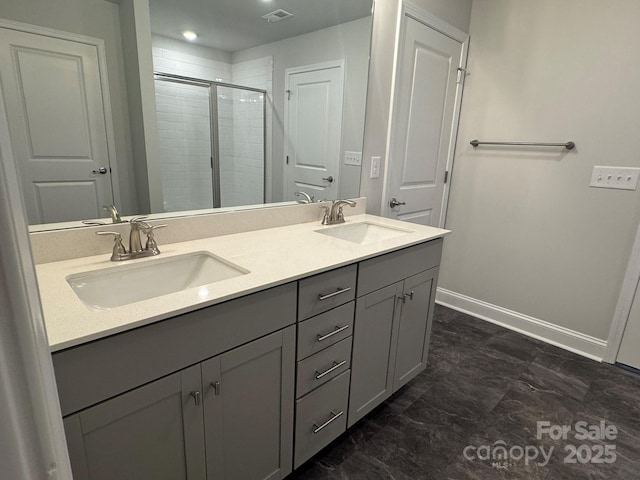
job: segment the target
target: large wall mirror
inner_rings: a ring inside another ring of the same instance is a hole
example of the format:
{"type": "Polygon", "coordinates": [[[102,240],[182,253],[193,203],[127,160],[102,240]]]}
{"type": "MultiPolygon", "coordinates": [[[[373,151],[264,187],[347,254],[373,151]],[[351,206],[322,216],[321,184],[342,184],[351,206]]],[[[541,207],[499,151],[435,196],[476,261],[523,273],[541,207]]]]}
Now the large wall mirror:
{"type": "Polygon", "coordinates": [[[359,191],[371,30],[372,0],[97,0],[24,0],[0,3],[0,81],[7,105],[12,145],[21,176],[30,224],[38,230],[82,225],[81,220],[110,219],[102,205],[116,204],[122,215],[157,213],[171,216],[206,211],[304,200],[303,192],[317,200],[356,197],[359,191]]]}

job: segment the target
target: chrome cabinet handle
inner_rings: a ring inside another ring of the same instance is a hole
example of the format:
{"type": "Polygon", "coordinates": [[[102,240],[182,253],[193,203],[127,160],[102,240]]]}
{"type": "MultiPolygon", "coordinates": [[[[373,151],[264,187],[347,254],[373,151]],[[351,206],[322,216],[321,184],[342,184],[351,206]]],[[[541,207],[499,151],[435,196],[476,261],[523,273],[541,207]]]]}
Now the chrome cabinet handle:
{"type": "Polygon", "coordinates": [[[345,359],[344,361],[338,362],[334,362],[333,366],[329,368],[329,369],[321,373],[317,371],[316,372],[315,379],[320,379],[327,375],[346,364],[347,362],[345,359]]]}
{"type": "Polygon", "coordinates": [[[334,180],[335,179],[331,176],[327,177],[323,177],[322,180],[324,180],[330,183],[332,183],[334,180]]]}
{"type": "Polygon", "coordinates": [[[92,170],[92,173],[95,174],[101,174],[103,175],[107,173],[107,168],[103,166],[101,166],[96,170],[92,170]]]}
{"type": "Polygon", "coordinates": [[[213,382],[209,385],[214,389],[214,394],[217,396],[219,396],[221,392],[221,386],[219,381],[215,381],[217,382],[213,382]]]}
{"type": "Polygon", "coordinates": [[[196,407],[197,406],[200,405],[201,401],[201,395],[200,391],[194,391],[190,393],[191,397],[193,397],[195,402],[196,407]]]}
{"type": "Polygon", "coordinates": [[[395,197],[391,199],[389,205],[392,208],[398,207],[396,206],[406,205],[406,202],[402,202],[398,201],[395,197]]]}
{"type": "Polygon", "coordinates": [[[410,300],[413,300],[414,293],[416,292],[412,291],[411,291],[407,294],[405,294],[399,297],[402,301],[404,303],[405,303],[407,298],[408,296],[410,300]]]}
{"type": "Polygon", "coordinates": [[[334,328],[336,329],[331,332],[323,335],[319,334],[317,336],[317,341],[320,342],[325,340],[349,328],[350,326],[351,325],[346,325],[341,327],[337,326],[334,328]]]}
{"type": "Polygon", "coordinates": [[[341,289],[339,288],[334,292],[327,294],[319,294],[318,296],[318,300],[321,301],[334,297],[343,293],[345,293],[351,291],[351,287],[347,287],[341,289]]]}
{"type": "Polygon", "coordinates": [[[332,417],[320,426],[314,423],[314,428],[313,433],[316,434],[336,420],[344,414],[344,410],[337,413],[332,410],[331,413],[332,417]]]}

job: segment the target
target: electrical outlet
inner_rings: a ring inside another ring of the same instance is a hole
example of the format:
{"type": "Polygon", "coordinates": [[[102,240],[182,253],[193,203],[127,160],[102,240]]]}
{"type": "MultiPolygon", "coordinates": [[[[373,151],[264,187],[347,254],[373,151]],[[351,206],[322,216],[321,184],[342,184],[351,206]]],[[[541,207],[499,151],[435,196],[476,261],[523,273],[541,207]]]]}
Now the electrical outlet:
{"type": "Polygon", "coordinates": [[[360,166],[362,162],[362,153],[360,152],[345,151],[344,154],[344,164],[347,165],[360,166]]]}
{"type": "Polygon", "coordinates": [[[371,157],[371,165],[370,178],[374,179],[375,178],[379,178],[380,174],[380,167],[381,157],[377,156],[379,157],[371,157]]]}
{"type": "Polygon", "coordinates": [[[636,190],[640,174],[640,168],[619,167],[607,166],[594,166],[590,184],[590,187],[628,190],[636,190]]]}

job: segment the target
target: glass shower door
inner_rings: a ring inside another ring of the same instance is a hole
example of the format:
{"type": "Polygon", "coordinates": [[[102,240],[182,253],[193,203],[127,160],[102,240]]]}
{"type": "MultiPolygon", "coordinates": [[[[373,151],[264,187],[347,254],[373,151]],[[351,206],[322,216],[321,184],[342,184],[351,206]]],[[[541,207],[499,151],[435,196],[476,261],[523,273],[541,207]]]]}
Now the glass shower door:
{"type": "Polygon", "coordinates": [[[174,80],[169,78],[155,77],[155,88],[159,144],[160,148],[160,166],[164,211],[168,212],[190,210],[205,209],[214,207],[214,186],[218,183],[214,177],[212,143],[211,86],[174,80]]]}

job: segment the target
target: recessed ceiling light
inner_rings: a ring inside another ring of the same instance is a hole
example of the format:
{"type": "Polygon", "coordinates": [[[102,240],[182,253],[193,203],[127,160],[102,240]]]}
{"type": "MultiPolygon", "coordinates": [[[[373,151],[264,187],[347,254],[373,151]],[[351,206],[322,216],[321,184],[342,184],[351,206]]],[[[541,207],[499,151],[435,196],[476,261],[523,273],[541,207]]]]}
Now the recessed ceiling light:
{"type": "Polygon", "coordinates": [[[194,41],[196,40],[198,36],[195,32],[191,31],[184,31],[182,34],[186,40],[190,41],[194,41]]]}

